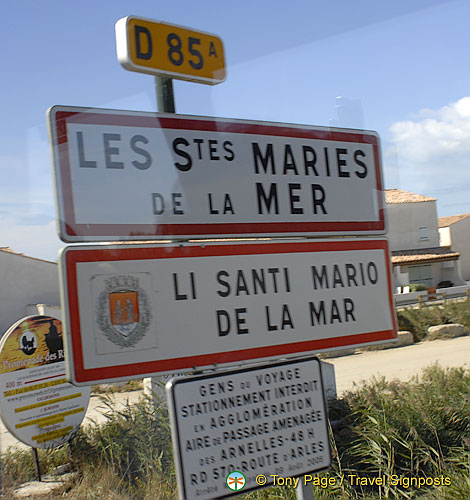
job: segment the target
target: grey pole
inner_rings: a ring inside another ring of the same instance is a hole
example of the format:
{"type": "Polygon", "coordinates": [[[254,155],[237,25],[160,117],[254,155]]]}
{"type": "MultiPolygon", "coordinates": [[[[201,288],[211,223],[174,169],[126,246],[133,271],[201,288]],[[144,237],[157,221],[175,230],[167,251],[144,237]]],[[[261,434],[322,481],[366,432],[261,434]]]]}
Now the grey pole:
{"type": "MultiPolygon", "coordinates": [[[[303,481],[297,486],[296,491],[296,500],[315,500],[313,494],[313,490],[311,485],[305,485],[303,481]]],[[[305,477],[300,478],[303,480],[304,478],[305,477]]]]}
{"type": "Polygon", "coordinates": [[[173,90],[173,83],[172,79],[167,77],[161,76],[155,76],[155,83],[157,98],[158,112],[175,113],[175,106],[173,90]]]}
{"type": "Polygon", "coordinates": [[[38,452],[37,448],[33,447],[32,449],[34,462],[35,470],[38,483],[39,482],[43,481],[42,480],[40,468],[38,452]]]}
{"type": "MultiPolygon", "coordinates": [[[[173,88],[173,82],[171,78],[160,76],[155,76],[155,85],[157,100],[157,108],[159,112],[170,113],[175,113],[175,106],[173,88]]],[[[157,405],[159,398],[166,400],[165,389],[165,384],[168,376],[164,377],[150,377],[144,379],[144,391],[147,396],[151,397],[155,405],[157,405]]]]}

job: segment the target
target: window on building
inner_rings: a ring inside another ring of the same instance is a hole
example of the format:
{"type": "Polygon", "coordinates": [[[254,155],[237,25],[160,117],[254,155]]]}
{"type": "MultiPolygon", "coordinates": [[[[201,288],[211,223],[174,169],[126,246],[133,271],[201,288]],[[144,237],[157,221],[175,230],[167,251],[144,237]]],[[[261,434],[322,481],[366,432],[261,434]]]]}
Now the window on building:
{"type": "Polygon", "coordinates": [[[422,284],[426,286],[432,286],[433,282],[432,277],[432,265],[428,264],[422,265],[414,265],[408,267],[409,277],[409,284],[422,284]]]}
{"type": "Polygon", "coordinates": [[[419,228],[419,239],[420,241],[424,241],[429,240],[429,238],[428,227],[424,226],[420,227],[419,228]]]}

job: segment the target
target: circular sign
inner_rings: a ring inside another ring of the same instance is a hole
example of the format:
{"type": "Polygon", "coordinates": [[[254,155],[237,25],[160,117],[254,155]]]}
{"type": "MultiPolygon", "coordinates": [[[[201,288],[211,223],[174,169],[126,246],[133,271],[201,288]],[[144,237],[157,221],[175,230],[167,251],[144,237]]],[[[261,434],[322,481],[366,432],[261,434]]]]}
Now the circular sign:
{"type": "Polygon", "coordinates": [[[47,316],[31,316],[19,320],[5,333],[0,343],[0,415],[5,425],[12,435],[22,442],[34,448],[51,448],[64,444],[79,427],[86,413],[90,395],[90,387],[77,387],[67,382],[65,370],[65,353],[63,343],[62,323],[58,319],[47,316]]]}

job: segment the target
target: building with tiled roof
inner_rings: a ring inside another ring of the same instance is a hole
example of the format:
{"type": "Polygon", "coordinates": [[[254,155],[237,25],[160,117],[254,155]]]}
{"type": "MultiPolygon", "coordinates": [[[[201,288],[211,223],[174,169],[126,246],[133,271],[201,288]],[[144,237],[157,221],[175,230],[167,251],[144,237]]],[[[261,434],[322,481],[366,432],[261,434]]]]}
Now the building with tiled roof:
{"type": "Polygon", "coordinates": [[[438,220],[438,222],[439,228],[443,228],[448,227],[466,218],[470,217],[470,214],[462,214],[458,215],[441,217],[438,220]]]}
{"type": "Polygon", "coordinates": [[[440,243],[436,199],[431,197],[398,189],[385,190],[385,196],[388,220],[388,237],[390,246],[393,269],[394,288],[402,287],[412,284],[422,284],[429,287],[436,287],[443,283],[464,284],[460,272],[459,251],[453,247],[443,247],[440,243]]]}
{"type": "Polygon", "coordinates": [[[403,203],[413,203],[434,202],[438,201],[434,198],[428,197],[423,195],[414,193],[399,189],[385,189],[385,195],[386,203],[400,204],[403,203]]]}
{"type": "Polygon", "coordinates": [[[28,315],[29,304],[41,304],[60,305],[59,293],[58,270],[56,263],[24,255],[16,252],[8,247],[0,247],[0,337],[18,320],[28,315]]]}
{"type": "Polygon", "coordinates": [[[460,253],[460,267],[462,276],[464,280],[470,281],[470,213],[444,217],[439,218],[438,222],[439,228],[440,242],[441,246],[449,248],[460,253]]]}
{"type": "Polygon", "coordinates": [[[426,262],[441,262],[449,260],[454,260],[459,258],[460,254],[457,252],[452,251],[446,247],[437,247],[433,248],[396,251],[392,251],[392,262],[395,264],[412,264],[426,262]]]}

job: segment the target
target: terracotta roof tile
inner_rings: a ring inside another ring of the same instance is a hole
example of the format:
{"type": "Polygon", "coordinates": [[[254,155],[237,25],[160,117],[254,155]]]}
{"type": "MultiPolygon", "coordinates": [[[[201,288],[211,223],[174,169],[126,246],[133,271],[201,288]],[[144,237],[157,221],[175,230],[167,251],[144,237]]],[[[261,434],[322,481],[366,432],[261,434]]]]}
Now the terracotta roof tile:
{"type": "Polygon", "coordinates": [[[408,203],[431,202],[437,201],[435,200],[437,199],[422,195],[398,189],[385,189],[385,197],[386,203],[393,204],[408,203]]]}
{"type": "Polygon", "coordinates": [[[440,228],[447,227],[465,218],[470,217],[470,214],[461,214],[459,215],[440,217],[438,220],[438,224],[440,228]]]}
{"type": "Polygon", "coordinates": [[[450,251],[448,247],[435,247],[433,248],[419,249],[395,251],[392,251],[392,264],[396,265],[408,263],[427,262],[434,262],[450,260],[456,260],[460,255],[460,253],[450,251]]]}

